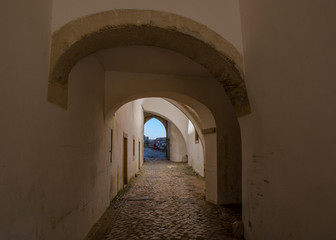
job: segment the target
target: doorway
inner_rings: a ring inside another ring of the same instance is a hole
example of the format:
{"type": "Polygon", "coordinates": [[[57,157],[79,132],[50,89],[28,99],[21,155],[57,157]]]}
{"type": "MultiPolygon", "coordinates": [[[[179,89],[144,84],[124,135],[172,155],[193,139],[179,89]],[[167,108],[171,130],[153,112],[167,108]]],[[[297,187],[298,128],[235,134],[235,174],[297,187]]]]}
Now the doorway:
{"type": "Polygon", "coordinates": [[[127,184],[128,180],[128,167],[127,169],[128,161],[128,141],[127,137],[123,137],[123,177],[124,181],[123,179],[124,184],[127,184]]]}
{"type": "Polygon", "coordinates": [[[138,168],[140,171],[141,165],[141,146],[140,141],[139,139],[138,146],[138,168]]]}
{"type": "Polygon", "coordinates": [[[168,121],[161,117],[157,116],[153,114],[145,113],[144,116],[144,157],[145,161],[151,159],[167,159],[167,131],[168,121]]]}

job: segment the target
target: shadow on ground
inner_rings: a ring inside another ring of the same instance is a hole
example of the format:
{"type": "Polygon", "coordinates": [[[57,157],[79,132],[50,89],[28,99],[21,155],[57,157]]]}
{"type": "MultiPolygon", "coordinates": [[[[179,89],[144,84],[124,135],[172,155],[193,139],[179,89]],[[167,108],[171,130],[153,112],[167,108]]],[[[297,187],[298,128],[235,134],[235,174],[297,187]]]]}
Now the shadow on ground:
{"type": "Polygon", "coordinates": [[[185,163],[174,163],[167,160],[163,160],[152,158],[146,160],[139,174],[131,180],[127,187],[116,196],[102,217],[92,229],[85,240],[140,239],[174,239],[219,240],[238,239],[233,237],[232,228],[232,223],[241,219],[241,210],[240,206],[219,206],[205,201],[205,182],[203,178],[198,176],[193,173],[192,168],[185,163]]]}

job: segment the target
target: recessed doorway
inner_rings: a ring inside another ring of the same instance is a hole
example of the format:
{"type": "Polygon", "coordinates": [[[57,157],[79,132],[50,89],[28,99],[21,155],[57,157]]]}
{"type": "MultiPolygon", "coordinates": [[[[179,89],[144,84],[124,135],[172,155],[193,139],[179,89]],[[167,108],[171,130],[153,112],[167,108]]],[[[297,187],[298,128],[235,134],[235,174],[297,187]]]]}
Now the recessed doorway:
{"type": "Polygon", "coordinates": [[[127,169],[128,161],[128,141],[127,137],[123,137],[123,174],[124,184],[127,184],[128,180],[128,167],[127,169]]]}

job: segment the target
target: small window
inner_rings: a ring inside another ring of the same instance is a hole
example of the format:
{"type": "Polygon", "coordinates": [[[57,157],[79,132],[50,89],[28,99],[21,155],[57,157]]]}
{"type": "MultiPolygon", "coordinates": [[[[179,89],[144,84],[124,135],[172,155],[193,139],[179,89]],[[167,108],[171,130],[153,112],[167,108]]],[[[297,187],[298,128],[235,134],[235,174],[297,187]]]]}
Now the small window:
{"type": "Polygon", "coordinates": [[[135,139],[133,137],[133,156],[135,156],[135,139]]]}

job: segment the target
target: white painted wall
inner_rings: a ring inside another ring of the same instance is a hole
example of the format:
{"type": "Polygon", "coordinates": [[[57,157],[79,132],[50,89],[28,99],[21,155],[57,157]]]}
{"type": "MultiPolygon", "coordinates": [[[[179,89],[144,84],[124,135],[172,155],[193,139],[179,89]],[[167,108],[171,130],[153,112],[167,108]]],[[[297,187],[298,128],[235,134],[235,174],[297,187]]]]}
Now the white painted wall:
{"type": "Polygon", "coordinates": [[[196,172],[200,175],[204,177],[204,156],[203,147],[200,139],[197,143],[195,140],[195,128],[191,121],[188,121],[188,138],[187,142],[188,154],[188,163],[194,170],[196,172]]]}
{"type": "Polygon", "coordinates": [[[112,187],[110,196],[111,200],[116,196],[117,192],[123,188],[123,137],[127,135],[128,141],[128,179],[134,176],[139,169],[139,153],[140,155],[140,167],[143,163],[143,147],[144,125],[144,119],[143,110],[141,106],[141,100],[133,101],[124,105],[120,108],[119,108],[115,114],[113,126],[113,153],[112,158],[111,181],[112,187]],[[133,139],[135,139],[135,153],[133,156],[133,139]],[[141,146],[139,151],[139,140],[141,146]]]}
{"type": "Polygon", "coordinates": [[[197,0],[183,0],[185,1],[175,0],[166,1],[160,0],[144,0],[140,1],[136,0],[98,0],[94,1],[88,0],[59,0],[53,1],[52,24],[52,30],[53,32],[62,26],[71,21],[78,18],[95,13],[116,9],[142,9],[162,11],[178,14],[192,19],[200,23],[205,25],[216,32],[221,35],[235,46],[239,52],[242,52],[242,45],[240,24],[239,2],[235,0],[213,0],[209,1],[197,0]]]}
{"type": "Polygon", "coordinates": [[[170,160],[174,162],[187,162],[187,154],[188,152],[186,142],[181,132],[176,126],[174,123],[169,122],[168,129],[169,135],[168,133],[170,148],[170,160]]]}
{"type": "Polygon", "coordinates": [[[275,239],[297,240],[335,239],[336,235],[335,221],[336,211],[335,164],[336,155],[335,140],[336,130],[335,126],[336,118],[335,104],[336,100],[335,61],[336,23],[336,2],[331,0],[313,1],[298,0],[294,1],[256,1],[240,0],[241,8],[247,90],[249,95],[252,107],[252,114],[240,119],[243,149],[243,214],[247,240],[275,239]]]}
{"type": "Polygon", "coordinates": [[[1,81],[0,94],[0,130],[0,239],[12,240],[21,239],[83,239],[89,229],[99,218],[109,202],[108,193],[109,186],[108,175],[109,163],[108,146],[109,142],[108,131],[104,124],[103,105],[104,71],[94,58],[90,57],[78,63],[71,73],[69,85],[70,94],[69,107],[67,111],[46,101],[50,39],[51,1],[20,1],[1,3],[1,28],[7,37],[1,37],[0,77],[1,81]]]}
{"type": "Polygon", "coordinates": [[[71,92],[69,98],[70,103],[67,112],[51,104],[50,108],[49,117],[55,121],[52,128],[48,127],[50,136],[44,139],[45,143],[39,147],[47,151],[47,155],[44,159],[50,167],[45,173],[51,181],[47,185],[47,189],[44,193],[46,197],[45,204],[50,205],[45,214],[50,215],[51,232],[47,235],[49,239],[82,239],[94,223],[98,220],[109,204],[109,180],[110,164],[109,160],[110,130],[104,123],[103,107],[102,107],[104,87],[104,71],[94,57],[89,57],[76,64],[70,75],[71,82],[69,88],[71,92]]]}

